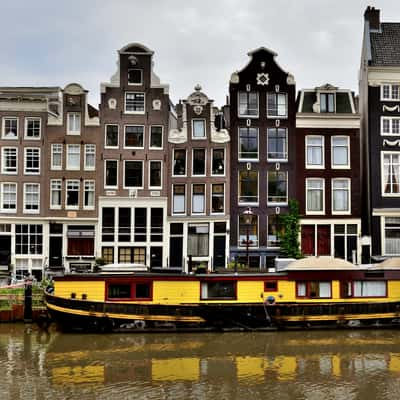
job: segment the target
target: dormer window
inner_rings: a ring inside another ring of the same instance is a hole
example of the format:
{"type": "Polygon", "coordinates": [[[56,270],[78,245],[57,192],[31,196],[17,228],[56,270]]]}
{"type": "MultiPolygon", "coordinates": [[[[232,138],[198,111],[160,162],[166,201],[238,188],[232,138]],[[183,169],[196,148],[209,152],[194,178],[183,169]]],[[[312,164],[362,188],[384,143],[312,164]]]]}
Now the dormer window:
{"type": "Polygon", "coordinates": [[[193,120],[192,123],[193,123],[192,128],[193,134],[192,132],[192,137],[197,139],[201,138],[201,139],[205,138],[206,134],[205,129],[205,120],[201,119],[197,119],[199,120],[193,120]]]}
{"type": "Polygon", "coordinates": [[[333,93],[320,93],[320,112],[323,113],[334,113],[335,111],[335,94],[333,93]]]}
{"type": "Polygon", "coordinates": [[[142,70],[140,69],[128,69],[128,84],[131,85],[142,85],[142,70]]]}

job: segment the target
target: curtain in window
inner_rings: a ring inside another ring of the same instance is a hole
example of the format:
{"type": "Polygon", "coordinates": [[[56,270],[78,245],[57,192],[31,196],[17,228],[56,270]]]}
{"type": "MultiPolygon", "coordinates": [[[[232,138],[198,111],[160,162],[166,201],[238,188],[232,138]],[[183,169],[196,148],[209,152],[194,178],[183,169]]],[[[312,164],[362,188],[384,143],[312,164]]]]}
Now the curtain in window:
{"type": "Polygon", "coordinates": [[[299,283],[297,283],[297,296],[301,297],[306,296],[306,284],[303,282],[299,283]]]}
{"type": "Polygon", "coordinates": [[[331,286],[330,282],[319,282],[319,297],[323,298],[327,298],[331,297],[331,286]]]}
{"type": "Polygon", "coordinates": [[[354,297],[382,297],[386,296],[386,281],[354,281],[354,297]]]}

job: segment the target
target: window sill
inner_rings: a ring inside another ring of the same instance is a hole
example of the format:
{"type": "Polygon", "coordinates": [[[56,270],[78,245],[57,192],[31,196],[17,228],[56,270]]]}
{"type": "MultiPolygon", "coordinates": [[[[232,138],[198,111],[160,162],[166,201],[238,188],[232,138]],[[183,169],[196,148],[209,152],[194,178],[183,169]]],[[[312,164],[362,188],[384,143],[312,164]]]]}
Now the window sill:
{"type": "Polygon", "coordinates": [[[24,208],[23,213],[26,214],[40,214],[40,211],[38,210],[25,210],[24,208]]]}
{"type": "Polygon", "coordinates": [[[258,113],[257,115],[244,115],[238,114],[238,118],[254,119],[258,119],[259,117],[258,113]]]}
{"type": "Polygon", "coordinates": [[[119,149],[119,145],[117,146],[105,146],[104,149],[119,149]]]}
{"type": "Polygon", "coordinates": [[[128,111],[126,110],[125,109],[124,114],[131,115],[145,115],[145,111],[128,111]]]}
{"type": "Polygon", "coordinates": [[[336,170],[348,170],[350,169],[350,165],[331,165],[331,169],[336,170]]]}
{"type": "Polygon", "coordinates": [[[71,136],[80,136],[81,134],[80,130],[79,132],[75,132],[75,131],[73,132],[67,132],[66,135],[71,136]]]}
{"type": "Polygon", "coordinates": [[[79,210],[79,206],[67,206],[66,205],[65,210],[75,210],[73,211],[79,210]]]}
{"type": "Polygon", "coordinates": [[[17,210],[15,209],[9,210],[11,209],[0,209],[0,213],[15,214],[16,214],[17,210]]]}
{"type": "Polygon", "coordinates": [[[278,206],[280,207],[284,206],[288,206],[288,202],[287,201],[285,202],[267,202],[267,207],[274,207],[278,206]]]}
{"type": "Polygon", "coordinates": [[[18,136],[14,137],[6,137],[2,136],[1,139],[4,140],[18,140],[18,136]]]}
{"type": "MultiPolygon", "coordinates": [[[[134,147],[128,146],[124,146],[123,149],[126,150],[144,150],[144,146],[140,147],[134,147]]],[[[124,161],[128,161],[127,160],[124,160],[124,161]]],[[[128,160],[129,161],[130,161],[132,160],[128,160]]]]}
{"type": "Polygon", "coordinates": [[[325,211],[306,211],[306,215],[325,215],[325,211]]]}
{"type": "Polygon", "coordinates": [[[18,175],[18,172],[17,171],[13,172],[9,172],[3,171],[1,173],[5,175],[18,175]]]}
{"type": "Polygon", "coordinates": [[[61,210],[62,209],[61,205],[59,206],[50,206],[50,208],[48,209],[53,210],[61,210]]]}
{"type": "Polygon", "coordinates": [[[36,176],[40,175],[40,172],[24,172],[24,175],[32,176],[36,176]]]}
{"type": "Polygon", "coordinates": [[[288,158],[283,159],[279,159],[267,158],[267,161],[270,162],[276,162],[274,163],[278,162],[281,163],[288,162],[288,158]]]}
{"type": "Polygon", "coordinates": [[[24,136],[24,138],[23,139],[27,141],[38,141],[42,138],[40,136],[38,137],[30,137],[24,136]]]}
{"type": "Polygon", "coordinates": [[[250,159],[244,158],[242,158],[238,157],[238,161],[241,162],[259,162],[259,158],[257,158],[259,157],[250,159]]]}
{"type": "Polygon", "coordinates": [[[351,215],[351,211],[349,210],[345,211],[332,211],[332,215],[351,215]]]}
{"type": "Polygon", "coordinates": [[[163,150],[163,147],[149,147],[149,150],[163,150]]]}
{"type": "Polygon", "coordinates": [[[323,165],[306,165],[305,168],[308,169],[325,169],[325,166],[323,165]]]}
{"type": "Polygon", "coordinates": [[[288,119],[288,116],[287,115],[283,116],[279,116],[267,115],[267,119],[288,119]]]}
{"type": "Polygon", "coordinates": [[[190,139],[195,140],[207,140],[207,136],[197,137],[192,136],[192,138],[190,139]]]}

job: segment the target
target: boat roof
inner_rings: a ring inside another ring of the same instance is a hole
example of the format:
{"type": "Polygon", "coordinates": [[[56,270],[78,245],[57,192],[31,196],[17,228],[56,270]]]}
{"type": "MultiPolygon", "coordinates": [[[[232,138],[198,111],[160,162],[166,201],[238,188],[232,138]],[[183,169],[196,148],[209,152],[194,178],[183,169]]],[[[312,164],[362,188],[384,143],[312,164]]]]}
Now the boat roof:
{"type": "Polygon", "coordinates": [[[376,269],[381,270],[399,270],[400,268],[400,257],[391,257],[393,258],[389,258],[382,262],[374,265],[371,268],[371,269],[376,270],[376,269]]]}
{"type": "Polygon", "coordinates": [[[345,260],[328,256],[320,256],[318,257],[308,257],[297,260],[290,263],[286,266],[285,270],[290,271],[305,271],[303,270],[311,271],[320,270],[324,271],[329,270],[358,270],[363,269],[345,260]]]}

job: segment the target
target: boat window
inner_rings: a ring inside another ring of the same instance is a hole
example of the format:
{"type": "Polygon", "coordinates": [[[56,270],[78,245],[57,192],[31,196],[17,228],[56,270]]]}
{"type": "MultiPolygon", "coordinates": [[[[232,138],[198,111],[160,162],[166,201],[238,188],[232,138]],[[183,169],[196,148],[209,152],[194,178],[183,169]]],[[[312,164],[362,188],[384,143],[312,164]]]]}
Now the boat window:
{"type": "Polygon", "coordinates": [[[296,291],[297,297],[316,298],[331,298],[331,282],[325,281],[327,282],[319,281],[310,281],[308,282],[297,282],[297,287],[296,291]]]}
{"type": "Polygon", "coordinates": [[[150,299],[151,297],[151,283],[136,283],[135,288],[135,298],[138,299],[150,299]]]}
{"type": "Polygon", "coordinates": [[[386,281],[353,281],[353,297],[387,297],[387,288],[386,281]]]}
{"type": "Polygon", "coordinates": [[[229,300],[236,299],[236,281],[210,281],[208,282],[202,282],[201,287],[201,300],[224,299],[229,300]]]}
{"type": "Polygon", "coordinates": [[[111,299],[122,299],[131,298],[131,285],[129,284],[109,284],[108,287],[108,298],[111,299]]]}
{"type": "Polygon", "coordinates": [[[278,289],[278,282],[276,281],[267,281],[265,282],[264,283],[264,291],[277,291],[278,289]]]}

